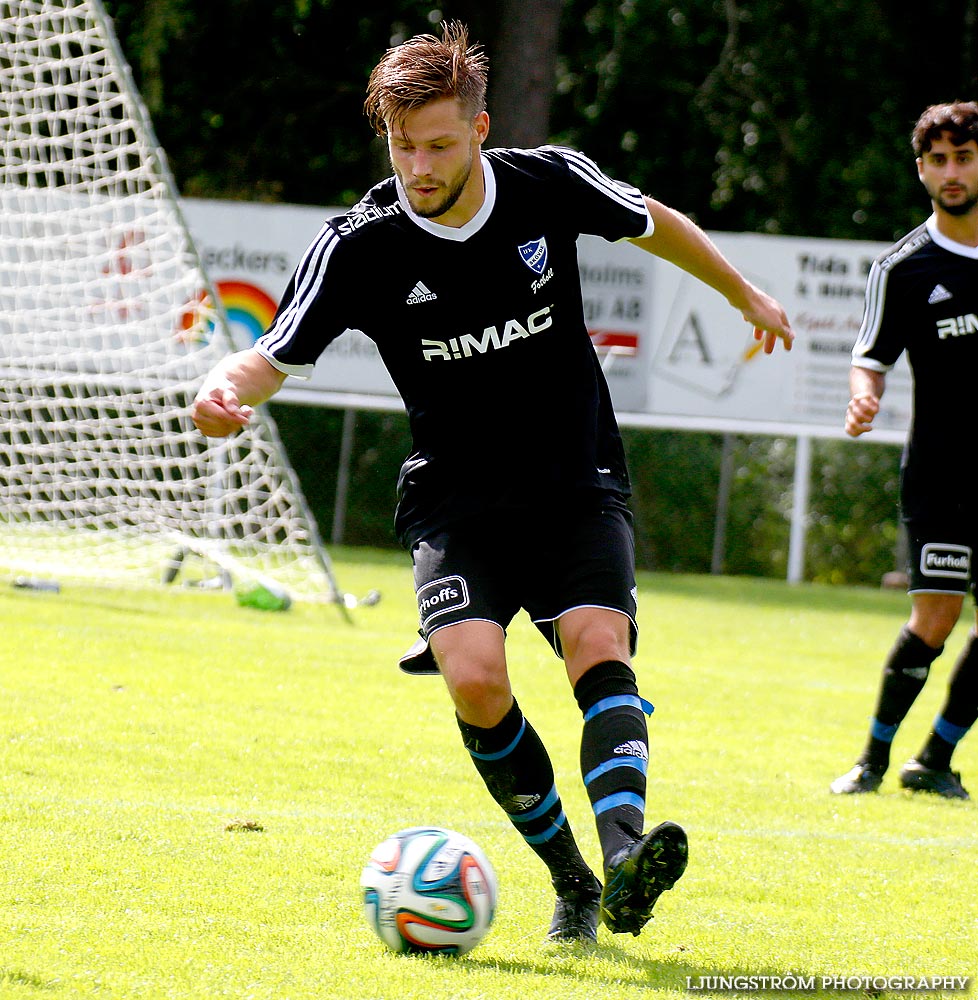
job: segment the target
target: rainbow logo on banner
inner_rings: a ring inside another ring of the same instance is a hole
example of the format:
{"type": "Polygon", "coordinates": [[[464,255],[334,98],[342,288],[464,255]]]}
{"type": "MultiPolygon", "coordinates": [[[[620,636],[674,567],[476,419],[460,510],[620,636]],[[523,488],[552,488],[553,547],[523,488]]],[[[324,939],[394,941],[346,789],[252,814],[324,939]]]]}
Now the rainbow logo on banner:
{"type": "Polygon", "coordinates": [[[266,331],[272,320],[277,308],[277,303],[261,288],[248,282],[236,280],[221,280],[216,282],[216,289],[230,324],[241,328],[252,343],[266,331]]]}

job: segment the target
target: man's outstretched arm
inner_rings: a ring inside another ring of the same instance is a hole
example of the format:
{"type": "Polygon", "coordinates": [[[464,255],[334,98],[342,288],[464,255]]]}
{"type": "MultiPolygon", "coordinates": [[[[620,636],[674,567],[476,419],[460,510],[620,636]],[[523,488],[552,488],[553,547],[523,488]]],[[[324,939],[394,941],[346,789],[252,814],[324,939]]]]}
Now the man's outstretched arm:
{"type": "Polygon", "coordinates": [[[717,291],[753,326],[755,339],[764,341],[763,350],[769,354],[773,351],[778,339],[782,340],[786,350],[791,350],[794,336],[784,309],[778,301],[752,284],[727,260],[705,232],[684,215],[646,196],[646,204],[655,226],[653,235],[631,240],[634,245],[674,264],[717,291]]]}

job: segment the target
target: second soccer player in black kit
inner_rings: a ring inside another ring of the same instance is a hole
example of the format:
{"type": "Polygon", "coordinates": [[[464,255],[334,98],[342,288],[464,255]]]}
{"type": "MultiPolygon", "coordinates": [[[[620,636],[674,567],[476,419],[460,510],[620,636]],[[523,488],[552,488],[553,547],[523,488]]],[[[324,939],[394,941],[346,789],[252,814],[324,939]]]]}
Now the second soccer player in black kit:
{"type": "MultiPolygon", "coordinates": [[[[927,107],[913,130],[912,139],[919,177],[932,201],[933,215],[876,259],[868,278],[865,315],[853,354],[845,429],[854,437],[869,431],[878,412],[888,370],[905,350],[913,373],[913,423],[903,457],[901,491],[902,515],[909,539],[911,614],[886,660],[867,743],[855,766],[829,786],[837,794],[876,792],[889,765],[891,746],[897,731],[926,682],[929,672],[960,616],[967,592],[975,596],[974,554],[978,540],[973,444],[977,410],[972,379],[978,367],[978,102],[961,102],[927,107]]],[[[962,800],[970,797],[950,765],[954,749],[978,718],[978,640],[973,627],[950,677],[946,698],[920,751],[903,765],[898,779],[904,788],[962,800]]]]}
{"type": "Polygon", "coordinates": [[[386,138],[394,175],[371,190],[355,208],[328,221],[301,261],[270,328],[252,349],[229,356],[206,378],[193,407],[194,422],[205,435],[225,436],[247,423],[253,406],[270,398],[287,376],[307,377],[323,350],[348,327],[373,338],[407,409],[414,445],[400,475],[395,526],[413,561],[422,637],[401,661],[406,672],[440,672],[451,694],[464,746],[494,799],[549,870],[557,900],[548,936],[556,940],[595,940],[599,918],[614,932],[640,933],[661,893],[671,888],[687,866],[687,839],[681,825],[666,821],[643,833],[648,759],[647,710],[630,663],[637,637],[634,556],[628,473],[610,395],[584,321],[576,243],[582,232],[625,241],[672,261],[724,294],[771,353],[779,338],[790,348],[793,336],[781,305],[744,279],[689,219],[604,174],[587,156],[562,148],[482,150],[490,128],[485,106],[487,59],[458,23],[445,26],[442,37],[420,35],[386,52],[369,79],[365,111],[376,132],[386,138]],[[506,628],[523,608],[561,657],[583,718],[580,765],[601,842],[603,886],[577,847],[558,792],[548,752],[513,696],[505,650],[506,628]]]}

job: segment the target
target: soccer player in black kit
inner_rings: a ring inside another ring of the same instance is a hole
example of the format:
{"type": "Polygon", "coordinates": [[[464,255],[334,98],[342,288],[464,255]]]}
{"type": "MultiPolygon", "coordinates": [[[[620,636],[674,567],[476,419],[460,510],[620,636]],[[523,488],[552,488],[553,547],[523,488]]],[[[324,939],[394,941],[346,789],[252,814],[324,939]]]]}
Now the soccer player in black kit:
{"type": "MultiPolygon", "coordinates": [[[[831,783],[833,793],[847,794],[877,791],[889,764],[891,745],[960,615],[967,592],[975,598],[974,555],[978,539],[978,522],[974,476],[973,437],[977,412],[972,379],[978,367],[978,102],[933,105],[925,110],[911,133],[918,173],[934,207],[930,218],[877,258],[868,276],[865,316],[853,351],[845,429],[852,437],[868,432],[879,409],[887,372],[905,350],[913,373],[913,422],[902,460],[901,507],[909,541],[911,613],[886,661],[867,743],[854,768],[831,783]]],[[[902,787],[958,799],[969,798],[958,773],[950,769],[953,750],[978,718],[978,639],[973,627],[950,676],[946,698],[920,751],[904,765],[898,778],[902,787]]]]}
{"type": "Polygon", "coordinates": [[[575,241],[582,232],[632,243],[675,263],[725,295],[770,354],[779,339],[790,349],[793,336],[781,305],[743,278],[689,219],[604,174],[587,156],[561,148],[483,150],[490,123],[485,110],[487,59],[462,25],[454,23],[388,50],[370,75],[364,111],[377,134],[386,137],[394,176],[376,186],[347,213],[329,219],[300,262],[271,326],[251,349],[229,356],[207,376],[192,407],[195,424],[205,435],[224,436],[246,424],[253,406],[270,398],[287,376],[307,377],[324,348],[349,327],[373,338],[407,409],[414,446],[400,473],[395,527],[413,559],[422,637],[400,662],[406,672],[440,672],[452,697],[462,740],[490,793],[549,871],[557,898],[549,939],[595,941],[599,917],[614,932],[640,933],[661,893],[672,887],[687,865],[687,839],[682,827],[667,820],[643,835],[648,749],[646,710],[630,663],[637,636],[633,538],[625,457],[608,390],[585,325],[575,241]],[[602,884],[582,857],[563,809],[549,755],[513,696],[505,654],[505,629],[524,608],[563,662],[584,719],[579,760],[603,851],[602,884]]]}

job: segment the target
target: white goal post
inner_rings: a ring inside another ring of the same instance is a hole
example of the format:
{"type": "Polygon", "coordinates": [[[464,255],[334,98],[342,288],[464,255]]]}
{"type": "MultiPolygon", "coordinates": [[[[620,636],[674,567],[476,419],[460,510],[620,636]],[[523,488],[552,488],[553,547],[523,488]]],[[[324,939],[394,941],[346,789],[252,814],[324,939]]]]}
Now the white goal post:
{"type": "Polygon", "coordinates": [[[269,416],[261,409],[248,430],[226,441],[208,441],[194,429],[187,410],[203,375],[233,347],[228,324],[191,242],[169,170],[100,0],[0,0],[0,574],[26,578],[144,584],[175,579],[211,586],[247,578],[273,580],[298,599],[344,602],[316,527],[269,416]]]}

